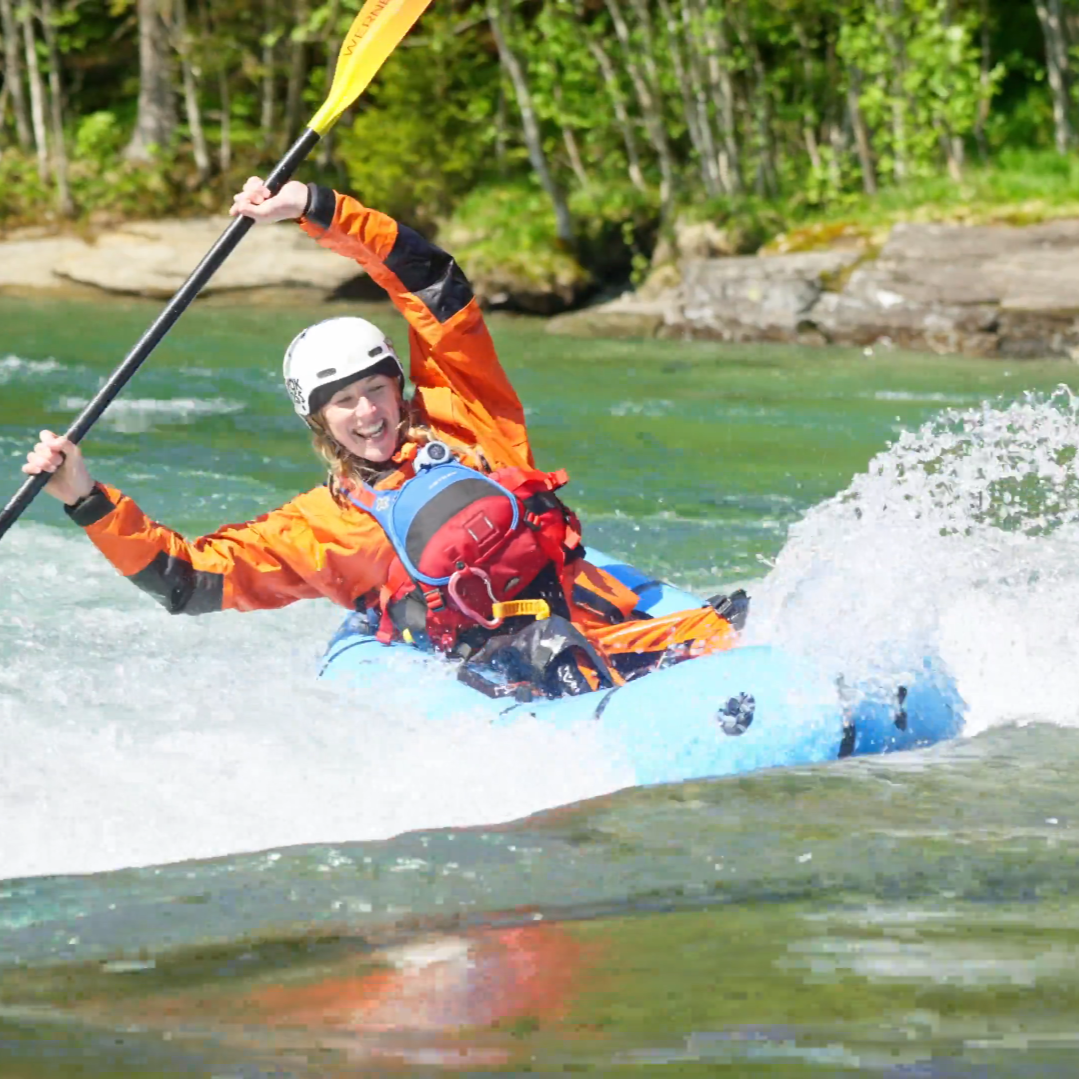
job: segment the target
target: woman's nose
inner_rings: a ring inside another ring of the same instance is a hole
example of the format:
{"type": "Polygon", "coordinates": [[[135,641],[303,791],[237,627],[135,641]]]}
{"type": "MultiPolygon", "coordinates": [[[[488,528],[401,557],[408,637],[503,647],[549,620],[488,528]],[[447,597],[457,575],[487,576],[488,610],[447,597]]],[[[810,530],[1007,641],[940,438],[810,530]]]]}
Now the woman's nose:
{"type": "Polygon", "coordinates": [[[371,416],[376,410],[376,405],[371,399],[365,396],[360,396],[355,407],[355,414],[361,418],[371,416]]]}

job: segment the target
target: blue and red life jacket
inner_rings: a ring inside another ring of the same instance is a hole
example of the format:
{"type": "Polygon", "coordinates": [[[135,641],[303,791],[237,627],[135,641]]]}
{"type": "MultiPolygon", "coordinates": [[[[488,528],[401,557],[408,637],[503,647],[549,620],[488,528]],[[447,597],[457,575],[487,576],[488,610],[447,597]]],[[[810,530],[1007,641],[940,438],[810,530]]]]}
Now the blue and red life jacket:
{"type": "Polygon", "coordinates": [[[386,643],[397,638],[451,652],[464,631],[479,627],[485,630],[499,629],[507,619],[545,618],[552,614],[569,615],[566,597],[573,593],[568,567],[583,554],[578,519],[555,494],[569,479],[563,470],[551,473],[512,466],[486,475],[459,462],[446,444],[432,441],[419,449],[414,461],[415,475],[396,490],[380,490],[366,485],[349,499],[379,523],[397,555],[376,603],[380,616],[377,637],[386,643]]]}

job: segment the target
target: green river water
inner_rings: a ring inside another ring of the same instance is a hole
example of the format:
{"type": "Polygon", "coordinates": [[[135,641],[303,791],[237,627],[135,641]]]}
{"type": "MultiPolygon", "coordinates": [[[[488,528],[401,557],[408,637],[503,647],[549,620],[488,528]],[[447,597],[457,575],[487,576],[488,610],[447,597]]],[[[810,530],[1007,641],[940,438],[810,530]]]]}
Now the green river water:
{"type": "MultiPolygon", "coordinates": [[[[1079,1069],[1079,704],[1079,417],[1071,363],[989,362],[875,351],[557,339],[535,321],[494,318],[495,340],[527,410],[538,463],[568,469],[588,542],[703,595],[740,582],[752,591],[751,631],[814,658],[940,655],[968,705],[966,737],[926,751],[635,790],[579,743],[534,727],[496,731],[466,716],[432,730],[386,700],[360,700],[314,682],[317,655],[342,614],[319,602],[275,612],[174,620],[115,574],[45,496],[0,544],[0,1077],[425,1075],[441,1073],[659,1075],[1073,1076],[1079,1069]]],[[[283,345],[309,321],[347,310],[373,317],[404,345],[401,325],[390,308],[204,305],[190,311],[85,443],[92,469],[188,536],[261,513],[321,480],[318,467],[278,382],[283,345]]],[[[0,458],[9,491],[19,485],[18,462],[40,426],[64,427],[154,316],[154,304],[0,299],[0,458]]]]}

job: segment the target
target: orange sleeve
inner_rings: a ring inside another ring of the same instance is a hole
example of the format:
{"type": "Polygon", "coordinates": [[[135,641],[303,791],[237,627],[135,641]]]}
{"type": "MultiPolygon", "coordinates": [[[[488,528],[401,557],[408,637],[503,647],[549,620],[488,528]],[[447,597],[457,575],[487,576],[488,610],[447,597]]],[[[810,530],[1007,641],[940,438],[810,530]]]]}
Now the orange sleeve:
{"type": "Polygon", "coordinates": [[[176,532],[149,519],[133,500],[111,487],[100,483],[90,498],[68,515],[84,527],[94,544],[122,574],[161,603],[171,613],[199,614],[222,609],[248,610],[278,608],[300,599],[324,596],[351,608],[355,599],[380,585],[386,574],[380,534],[365,526],[363,518],[345,522],[325,489],[317,489],[251,522],[222,527],[214,533],[189,541],[176,532]]]}
{"type": "Polygon", "coordinates": [[[523,408],[500,363],[486,323],[468,281],[451,256],[408,227],[348,196],[317,188],[302,227],[324,247],[355,260],[385,290],[410,327],[410,376],[427,422],[439,433],[482,450],[493,467],[533,466],[523,408]]]}

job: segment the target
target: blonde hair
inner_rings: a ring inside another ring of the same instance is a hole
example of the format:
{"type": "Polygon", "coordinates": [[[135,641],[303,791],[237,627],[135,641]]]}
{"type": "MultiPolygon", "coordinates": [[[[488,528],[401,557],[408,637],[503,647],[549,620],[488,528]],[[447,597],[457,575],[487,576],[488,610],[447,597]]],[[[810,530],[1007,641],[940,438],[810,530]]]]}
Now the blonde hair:
{"type": "MultiPolygon", "coordinates": [[[[355,455],[342,446],[333,438],[320,410],[305,419],[312,432],[312,444],[315,451],[328,466],[330,474],[330,490],[336,500],[343,503],[348,501],[345,489],[374,483],[386,473],[388,467],[393,468],[392,461],[376,463],[355,455]]],[[[418,410],[412,400],[401,398],[401,417],[397,429],[397,440],[395,450],[408,441],[423,445],[434,438],[431,429],[419,422],[418,410]]]]}

